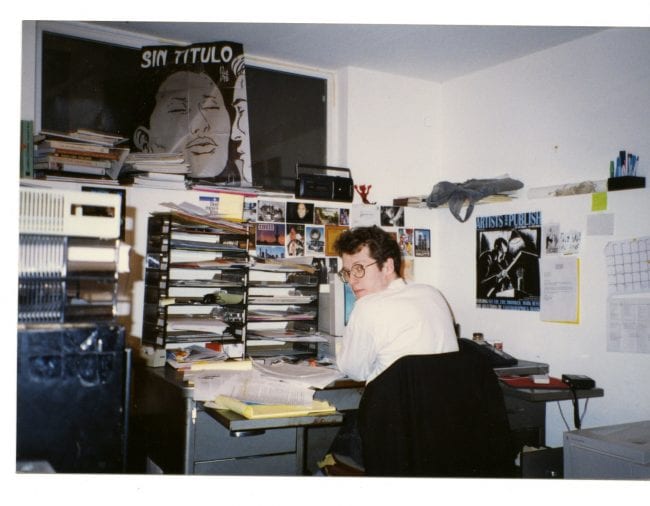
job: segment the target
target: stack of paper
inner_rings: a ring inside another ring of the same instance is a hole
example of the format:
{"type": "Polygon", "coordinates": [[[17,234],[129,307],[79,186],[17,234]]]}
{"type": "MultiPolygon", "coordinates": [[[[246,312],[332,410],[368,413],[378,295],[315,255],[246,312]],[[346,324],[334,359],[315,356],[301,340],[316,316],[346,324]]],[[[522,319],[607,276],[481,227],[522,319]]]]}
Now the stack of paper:
{"type": "Polygon", "coordinates": [[[302,416],[308,414],[333,412],[335,408],[326,403],[314,401],[315,388],[321,388],[344,376],[338,370],[328,367],[315,367],[304,364],[290,364],[281,361],[267,366],[253,362],[253,369],[249,371],[221,371],[206,373],[196,372],[189,377],[194,385],[194,400],[205,401],[207,407],[218,409],[229,409],[249,418],[263,418],[293,416],[302,416]]]}
{"type": "Polygon", "coordinates": [[[249,419],[280,418],[324,414],[336,412],[336,408],[325,401],[313,400],[310,404],[304,405],[272,404],[262,404],[246,403],[231,397],[223,396],[219,396],[213,401],[205,402],[205,407],[216,409],[227,409],[239,414],[249,419]]]}

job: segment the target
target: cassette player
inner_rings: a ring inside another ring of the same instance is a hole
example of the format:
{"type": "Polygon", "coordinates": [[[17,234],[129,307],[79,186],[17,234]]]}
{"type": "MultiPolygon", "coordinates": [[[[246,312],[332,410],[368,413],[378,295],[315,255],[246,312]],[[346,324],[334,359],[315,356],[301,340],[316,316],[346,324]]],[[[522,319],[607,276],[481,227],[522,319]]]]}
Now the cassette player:
{"type": "Polygon", "coordinates": [[[295,198],[301,198],[319,200],[325,200],[345,202],[352,202],[353,198],[353,182],[350,169],[344,168],[316,165],[303,164],[297,163],[296,167],[295,198]]]}

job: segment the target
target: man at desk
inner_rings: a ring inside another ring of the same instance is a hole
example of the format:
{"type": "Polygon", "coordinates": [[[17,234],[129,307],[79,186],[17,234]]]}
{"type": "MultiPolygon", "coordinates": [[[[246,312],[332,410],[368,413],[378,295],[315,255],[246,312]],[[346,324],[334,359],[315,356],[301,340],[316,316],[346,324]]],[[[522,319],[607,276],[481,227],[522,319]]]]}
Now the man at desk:
{"type": "Polygon", "coordinates": [[[356,298],[355,305],[345,332],[337,362],[339,369],[349,377],[361,381],[370,382],[399,358],[407,355],[445,353],[458,350],[453,318],[447,302],[439,291],[432,286],[407,282],[400,276],[401,256],[398,244],[393,237],[378,226],[351,229],[340,235],[335,245],[338,254],[342,257],[343,267],[338,274],[342,281],[349,284],[356,298]]]}
{"type": "MultiPolygon", "coordinates": [[[[357,300],[345,331],[340,350],[336,358],[338,368],[350,378],[369,383],[402,356],[433,354],[457,351],[458,346],[453,317],[446,301],[440,292],[432,286],[406,282],[401,276],[401,256],[399,246],[395,239],[381,228],[375,226],[350,229],[340,235],[335,244],[336,252],[342,257],[343,267],[338,274],[342,281],[349,284],[357,300]]],[[[361,464],[360,440],[353,415],[348,415],[340,432],[331,449],[333,454],[345,454],[357,464],[361,464]]]]}

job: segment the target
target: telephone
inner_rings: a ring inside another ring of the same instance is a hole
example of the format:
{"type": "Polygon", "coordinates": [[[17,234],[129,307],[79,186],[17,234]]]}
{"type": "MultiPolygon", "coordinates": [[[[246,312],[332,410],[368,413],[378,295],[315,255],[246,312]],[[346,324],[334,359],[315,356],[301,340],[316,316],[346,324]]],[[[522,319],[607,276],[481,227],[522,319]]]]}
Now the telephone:
{"type": "Polygon", "coordinates": [[[492,367],[507,367],[517,365],[518,360],[510,355],[501,350],[495,348],[487,342],[479,342],[465,338],[458,338],[460,352],[466,350],[473,351],[487,358],[492,367]]]}

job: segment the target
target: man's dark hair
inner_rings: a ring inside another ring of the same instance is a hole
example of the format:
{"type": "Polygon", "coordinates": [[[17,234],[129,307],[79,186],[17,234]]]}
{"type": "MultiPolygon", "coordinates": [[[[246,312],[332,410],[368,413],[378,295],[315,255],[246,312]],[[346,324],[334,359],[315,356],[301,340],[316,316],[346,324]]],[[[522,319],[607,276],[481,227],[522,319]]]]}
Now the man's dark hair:
{"type": "Polygon", "coordinates": [[[387,232],[377,226],[370,227],[359,227],[347,230],[340,235],[335,242],[334,247],[340,257],[345,253],[351,255],[361,250],[364,246],[368,247],[370,257],[377,261],[378,268],[382,268],[387,259],[392,258],[396,274],[401,278],[401,254],[399,246],[396,240],[387,232]]]}

